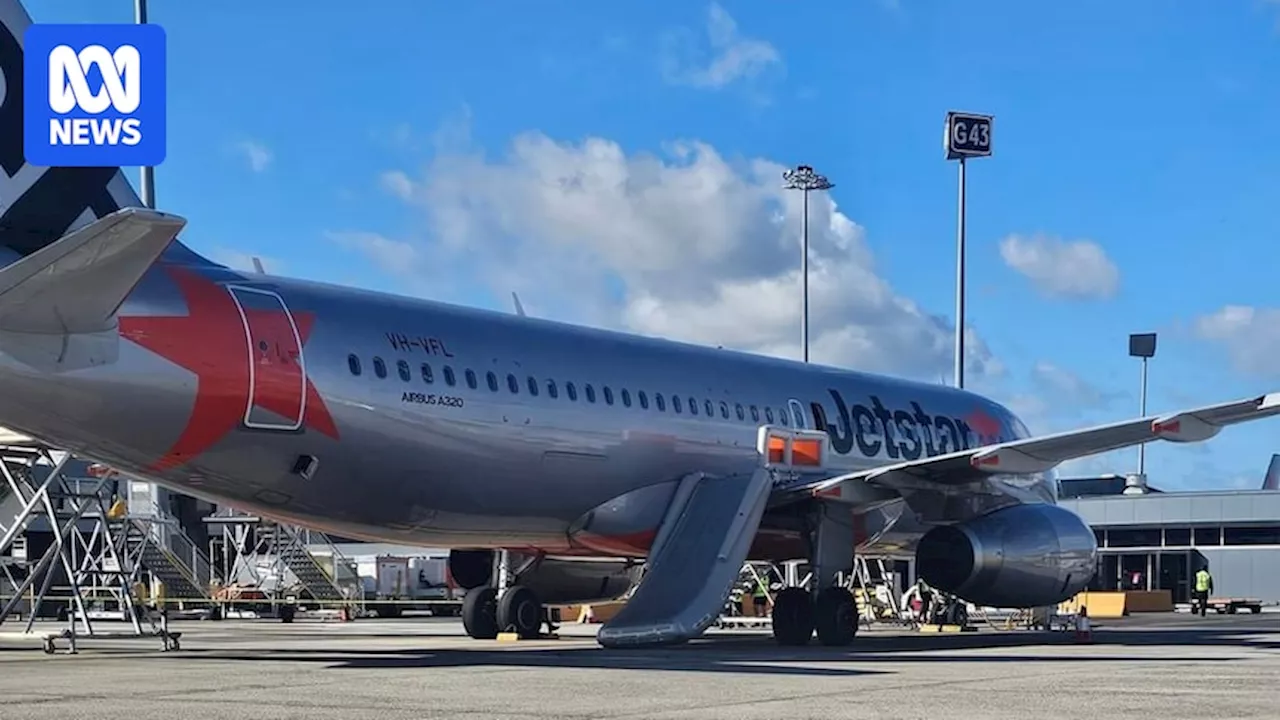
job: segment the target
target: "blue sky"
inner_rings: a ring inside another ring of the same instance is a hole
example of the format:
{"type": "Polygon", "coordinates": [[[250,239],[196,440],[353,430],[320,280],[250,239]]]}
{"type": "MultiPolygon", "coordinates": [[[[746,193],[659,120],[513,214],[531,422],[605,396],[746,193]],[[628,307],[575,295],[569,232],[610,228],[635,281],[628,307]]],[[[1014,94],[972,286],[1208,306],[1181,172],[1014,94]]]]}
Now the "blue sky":
{"type": "MultiPolygon", "coordinates": [[[[740,328],[762,314],[699,316],[668,332],[671,317],[712,305],[700,292],[766,297],[795,272],[767,250],[766,225],[794,241],[796,208],[770,195],[772,164],[810,163],[837,183],[815,226],[831,272],[823,361],[924,376],[950,372],[944,325],[953,317],[956,167],[942,159],[942,118],[949,108],[995,114],[995,157],[969,164],[969,323],[989,348],[992,371],[970,381],[1025,414],[1035,431],[1062,429],[1137,414],[1138,365],[1125,355],[1128,332],[1159,331],[1159,354],[1152,363],[1149,406],[1153,412],[1280,389],[1280,372],[1267,361],[1280,347],[1279,263],[1280,3],[1255,0],[1102,2],[1046,3],[859,0],[781,4],[759,1],[460,3],[387,0],[354,9],[349,1],[199,3],[151,0],[151,19],[167,28],[169,44],[169,159],[157,172],[158,204],[191,219],[187,243],[221,260],[259,254],[279,273],[508,309],[510,288],[547,316],[786,354],[795,352],[794,320],[784,314],[749,333],[740,328]],[[589,180],[577,199],[545,192],[547,177],[626,177],[621,191],[589,180]],[[686,261],[689,277],[663,284],[686,261]]],[[[1150,447],[1150,481],[1167,487],[1257,485],[1271,453],[1279,451],[1277,420],[1230,430],[1203,448],[1150,447]]],[[[125,0],[25,0],[36,22],[129,22],[133,5],[125,0]]],[[[1073,465],[1080,472],[1133,470],[1136,450],[1073,465]]]]}

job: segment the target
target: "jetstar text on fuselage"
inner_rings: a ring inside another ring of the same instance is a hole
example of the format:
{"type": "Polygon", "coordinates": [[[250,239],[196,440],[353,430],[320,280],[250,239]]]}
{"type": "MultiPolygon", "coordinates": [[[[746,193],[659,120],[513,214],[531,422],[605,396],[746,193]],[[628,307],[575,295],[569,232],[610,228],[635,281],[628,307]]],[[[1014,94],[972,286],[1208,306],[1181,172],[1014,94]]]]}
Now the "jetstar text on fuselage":
{"type": "Polygon", "coordinates": [[[917,401],[910,401],[908,408],[889,407],[876,395],[867,396],[871,406],[860,404],[849,405],[837,389],[828,389],[836,411],[831,415],[820,402],[810,403],[816,428],[824,430],[830,435],[832,451],[845,456],[855,449],[862,455],[869,458],[885,457],[896,460],[916,460],[923,456],[930,457],[1004,441],[1001,422],[980,409],[962,418],[928,413],[917,401]]]}

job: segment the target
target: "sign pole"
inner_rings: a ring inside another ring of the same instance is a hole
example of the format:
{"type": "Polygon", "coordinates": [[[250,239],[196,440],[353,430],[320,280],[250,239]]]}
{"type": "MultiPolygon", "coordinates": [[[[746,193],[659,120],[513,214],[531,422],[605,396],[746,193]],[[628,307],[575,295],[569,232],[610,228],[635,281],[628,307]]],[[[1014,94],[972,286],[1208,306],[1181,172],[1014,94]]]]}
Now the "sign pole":
{"type": "Polygon", "coordinates": [[[964,389],[964,353],[965,345],[964,338],[965,316],[966,242],[966,158],[960,157],[958,165],[958,213],[957,246],[956,319],[954,370],[954,381],[957,388],[964,389]]]}
{"type": "Polygon", "coordinates": [[[945,126],[944,145],[947,160],[959,160],[958,185],[956,316],[954,370],[955,387],[964,389],[965,313],[966,257],[966,160],[972,157],[989,157],[992,153],[992,116],[951,111],[947,113],[945,126]]]}

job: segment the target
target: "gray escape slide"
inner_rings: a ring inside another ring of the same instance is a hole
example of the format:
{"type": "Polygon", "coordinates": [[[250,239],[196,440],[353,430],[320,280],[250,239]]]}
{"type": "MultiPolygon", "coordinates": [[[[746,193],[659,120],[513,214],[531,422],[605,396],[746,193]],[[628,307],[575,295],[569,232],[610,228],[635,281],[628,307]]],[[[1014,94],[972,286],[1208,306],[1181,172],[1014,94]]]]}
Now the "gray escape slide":
{"type": "Polygon", "coordinates": [[[628,647],[676,644],[700,635],[719,615],[729,593],[740,572],[762,518],[772,487],[772,474],[763,467],[751,475],[719,477],[696,473],[683,478],[672,500],[649,559],[647,570],[638,588],[622,610],[598,632],[598,642],[607,647],[628,647]]]}

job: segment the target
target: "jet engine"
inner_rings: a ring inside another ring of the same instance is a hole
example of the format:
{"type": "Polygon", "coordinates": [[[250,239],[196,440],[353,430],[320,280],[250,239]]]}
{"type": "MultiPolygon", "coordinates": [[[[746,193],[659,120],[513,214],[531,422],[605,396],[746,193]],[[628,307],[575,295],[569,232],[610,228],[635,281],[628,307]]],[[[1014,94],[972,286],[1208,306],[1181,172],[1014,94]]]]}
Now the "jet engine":
{"type": "Polygon", "coordinates": [[[1055,505],[1026,504],[1009,507],[960,523],[932,528],[920,539],[916,550],[917,572],[929,585],[980,606],[1022,608],[1053,605],[1072,597],[1087,586],[1096,571],[1097,544],[1091,528],[1072,512],[1055,505]]]}
{"type": "MultiPolygon", "coordinates": [[[[584,604],[615,599],[625,594],[639,578],[641,564],[622,559],[600,559],[588,558],[576,559],[544,558],[519,574],[513,582],[531,589],[544,605],[584,604]]],[[[493,552],[485,550],[455,550],[450,553],[449,564],[450,574],[459,586],[469,589],[490,583],[492,576],[493,552]]],[[[528,562],[529,556],[511,552],[510,557],[512,569],[517,571],[528,562]]]]}

